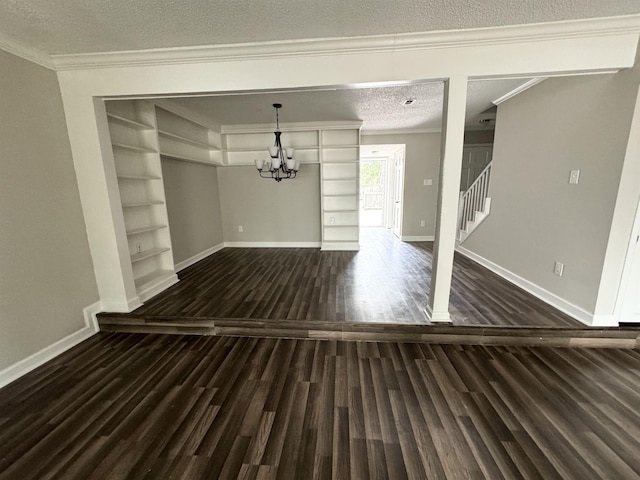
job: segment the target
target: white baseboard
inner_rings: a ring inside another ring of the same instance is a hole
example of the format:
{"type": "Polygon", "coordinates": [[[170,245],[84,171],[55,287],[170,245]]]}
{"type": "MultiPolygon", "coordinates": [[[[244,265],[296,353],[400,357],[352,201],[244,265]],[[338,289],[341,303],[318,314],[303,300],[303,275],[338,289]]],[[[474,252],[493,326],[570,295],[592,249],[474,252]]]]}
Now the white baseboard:
{"type": "Polygon", "coordinates": [[[609,315],[593,315],[592,318],[591,326],[596,327],[618,327],[619,323],[617,319],[613,314],[609,315]]]}
{"type": "Polygon", "coordinates": [[[192,265],[214,253],[218,252],[225,247],[225,243],[220,243],[208,249],[207,249],[200,253],[180,262],[175,265],[175,269],[176,273],[192,265]]]}
{"type": "Polygon", "coordinates": [[[322,244],[319,242],[225,242],[224,247],[241,248],[319,248],[322,244]]]}
{"type": "Polygon", "coordinates": [[[321,251],[360,251],[360,246],[358,242],[326,242],[321,245],[321,251]]]}
{"type": "MultiPolygon", "coordinates": [[[[573,304],[553,293],[537,285],[467,249],[458,245],[456,251],[485,267],[512,283],[545,302],[588,326],[595,326],[593,314],[573,304]]],[[[601,324],[597,326],[606,326],[601,324]]]]}
{"type": "Polygon", "coordinates": [[[130,298],[123,302],[121,301],[110,301],[108,300],[102,301],[102,311],[108,312],[127,313],[132,311],[141,306],[142,306],[142,301],[139,296],[135,296],[137,297],[130,298]]]}
{"type": "Polygon", "coordinates": [[[143,291],[142,290],[138,295],[142,303],[149,299],[158,294],[177,283],[179,280],[176,274],[173,274],[159,280],[158,282],[151,285],[143,291]]]}
{"type": "Polygon", "coordinates": [[[401,241],[407,242],[424,241],[434,241],[434,236],[401,236],[401,241]]]}
{"type": "Polygon", "coordinates": [[[29,356],[3,369],[0,373],[0,388],[5,386],[80,343],[99,332],[96,316],[102,309],[101,302],[97,302],[83,309],[83,314],[85,323],[84,327],[29,356]]]}
{"type": "Polygon", "coordinates": [[[434,314],[430,305],[427,305],[423,310],[423,312],[429,321],[433,324],[450,324],[452,323],[449,312],[437,313],[434,314]]]}

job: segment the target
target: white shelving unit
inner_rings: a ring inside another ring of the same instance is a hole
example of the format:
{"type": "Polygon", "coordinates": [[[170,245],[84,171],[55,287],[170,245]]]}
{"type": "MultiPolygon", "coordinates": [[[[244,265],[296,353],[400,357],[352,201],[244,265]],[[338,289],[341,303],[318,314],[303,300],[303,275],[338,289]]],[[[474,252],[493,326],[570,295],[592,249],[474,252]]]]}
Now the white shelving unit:
{"type": "Polygon", "coordinates": [[[321,160],[322,250],[359,250],[359,155],[360,133],[359,128],[349,128],[347,129],[323,130],[321,134],[321,160]]]}
{"type": "Polygon", "coordinates": [[[154,104],[141,100],[121,101],[106,101],[107,115],[117,177],[129,258],[131,263],[131,273],[138,297],[143,302],[177,280],[172,252],[161,167],[154,104]]]}
{"type": "MultiPolygon", "coordinates": [[[[257,126],[253,128],[243,126],[236,129],[229,127],[222,131],[223,145],[223,164],[227,166],[239,166],[254,165],[255,160],[260,159],[269,160],[267,147],[274,144],[273,127],[263,127],[257,126]]],[[[296,148],[295,158],[302,164],[316,164],[320,162],[319,154],[320,148],[319,143],[320,131],[317,127],[288,129],[282,125],[283,137],[285,141],[284,148],[296,148]]]]}
{"type": "Polygon", "coordinates": [[[176,112],[171,110],[166,105],[160,106],[156,104],[157,134],[160,156],[175,160],[199,163],[210,165],[222,165],[221,137],[219,133],[193,120],[188,119],[176,112]]]}

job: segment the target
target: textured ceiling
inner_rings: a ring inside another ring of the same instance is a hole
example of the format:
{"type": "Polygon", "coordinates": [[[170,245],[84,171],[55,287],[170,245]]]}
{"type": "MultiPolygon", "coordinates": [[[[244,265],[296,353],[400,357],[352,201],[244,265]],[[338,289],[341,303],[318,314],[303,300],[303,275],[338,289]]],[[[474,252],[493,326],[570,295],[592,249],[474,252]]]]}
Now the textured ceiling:
{"type": "MultiPolygon", "coordinates": [[[[270,123],[275,121],[273,103],[283,103],[279,120],[284,123],[310,121],[363,121],[363,130],[419,129],[440,128],[443,94],[442,82],[432,83],[421,83],[379,88],[361,88],[275,93],[263,93],[172,99],[177,103],[208,118],[215,123],[223,125],[270,123]],[[412,105],[404,106],[405,99],[415,99],[412,105]]],[[[469,82],[467,109],[467,125],[477,125],[477,116],[492,105],[492,101],[524,83],[529,79],[477,80],[469,82]]]]}
{"type": "Polygon", "coordinates": [[[3,0],[0,4],[0,33],[49,54],[81,53],[296,39],[338,37],[461,29],[623,15],[640,13],[639,0],[389,0],[78,0],[3,0]]]}

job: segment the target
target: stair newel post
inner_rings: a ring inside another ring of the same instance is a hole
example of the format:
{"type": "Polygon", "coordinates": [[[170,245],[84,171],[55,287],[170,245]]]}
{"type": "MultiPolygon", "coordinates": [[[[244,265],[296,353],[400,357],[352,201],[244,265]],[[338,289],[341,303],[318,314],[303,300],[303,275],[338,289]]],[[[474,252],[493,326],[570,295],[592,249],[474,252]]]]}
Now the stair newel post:
{"type": "Polygon", "coordinates": [[[459,194],[458,211],[458,229],[461,230],[463,229],[464,211],[465,204],[464,202],[464,198],[465,192],[460,190],[459,194]]]}

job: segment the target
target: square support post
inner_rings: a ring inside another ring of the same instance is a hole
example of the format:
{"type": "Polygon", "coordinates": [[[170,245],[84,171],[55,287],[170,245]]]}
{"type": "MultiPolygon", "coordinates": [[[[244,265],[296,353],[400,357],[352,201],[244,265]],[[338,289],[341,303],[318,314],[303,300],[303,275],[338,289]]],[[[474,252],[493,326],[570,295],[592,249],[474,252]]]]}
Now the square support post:
{"type": "Polygon", "coordinates": [[[468,80],[466,76],[454,76],[445,81],[444,92],[441,155],[435,238],[429,300],[425,313],[431,322],[450,322],[449,303],[457,229],[458,215],[459,191],[463,150],[463,144],[468,80]]]}

